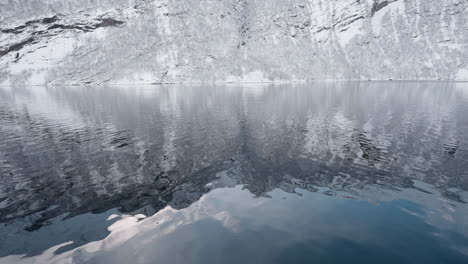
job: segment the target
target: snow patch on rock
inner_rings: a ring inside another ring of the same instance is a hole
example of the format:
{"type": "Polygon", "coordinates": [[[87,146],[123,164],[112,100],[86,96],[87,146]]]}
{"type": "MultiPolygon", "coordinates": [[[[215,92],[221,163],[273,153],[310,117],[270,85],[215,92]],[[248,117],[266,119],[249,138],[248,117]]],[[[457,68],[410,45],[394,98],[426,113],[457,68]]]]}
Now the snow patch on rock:
{"type": "Polygon", "coordinates": [[[457,73],[456,79],[462,81],[468,81],[468,69],[460,69],[457,73]]]}

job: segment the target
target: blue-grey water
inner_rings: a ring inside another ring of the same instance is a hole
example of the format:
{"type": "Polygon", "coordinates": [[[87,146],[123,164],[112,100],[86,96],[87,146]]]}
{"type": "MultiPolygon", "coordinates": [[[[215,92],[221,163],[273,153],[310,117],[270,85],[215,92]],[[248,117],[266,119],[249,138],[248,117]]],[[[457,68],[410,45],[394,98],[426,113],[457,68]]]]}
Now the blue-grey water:
{"type": "Polygon", "coordinates": [[[468,263],[468,83],[432,82],[319,82],[307,84],[285,85],[258,84],[209,86],[23,87],[0,87],[0,263],[468,263]]]}

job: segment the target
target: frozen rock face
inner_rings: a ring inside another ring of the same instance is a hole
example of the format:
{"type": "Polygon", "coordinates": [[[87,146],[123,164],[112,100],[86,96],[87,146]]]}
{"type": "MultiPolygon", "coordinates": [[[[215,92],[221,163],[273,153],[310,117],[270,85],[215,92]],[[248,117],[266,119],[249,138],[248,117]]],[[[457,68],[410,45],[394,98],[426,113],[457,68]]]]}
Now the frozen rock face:
{"type": "Polygon", "coordinates": [[[214,1],[186,0],[83,1],[34,0],[25,1],[13,0],[0,4],[0,83],[8,85],[33,84],[171,83],[182,83],[300,81],[332,79],[421,79],[468,80],[468,0],[462,0],[305,0],[301,1],[229,0],[214,1]]]}

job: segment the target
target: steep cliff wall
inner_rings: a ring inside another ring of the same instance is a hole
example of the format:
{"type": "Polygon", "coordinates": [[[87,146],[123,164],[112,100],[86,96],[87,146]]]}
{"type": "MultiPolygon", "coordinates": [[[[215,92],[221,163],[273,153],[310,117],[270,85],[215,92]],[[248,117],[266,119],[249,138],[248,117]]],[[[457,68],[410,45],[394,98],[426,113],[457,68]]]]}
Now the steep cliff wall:
{"type": "Polygon", "coordinates": [[[468,0],[304,0],[300,1],[252,0],[189,0],[79,1],[34,0],[26,1],[11,0],[0,4],[0,83],[7,84],[156,83],[264,81],[304,81],[321,79],[397,79],[468,80],[468,0]]]}

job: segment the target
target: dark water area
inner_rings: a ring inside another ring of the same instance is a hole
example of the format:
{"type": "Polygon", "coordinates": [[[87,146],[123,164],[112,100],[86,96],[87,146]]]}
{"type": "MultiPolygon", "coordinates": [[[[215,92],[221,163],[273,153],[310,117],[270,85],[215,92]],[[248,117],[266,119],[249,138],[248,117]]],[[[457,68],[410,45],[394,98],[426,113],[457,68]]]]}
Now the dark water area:
{"type": "Polygon", "coordinates": [[[27,87],[0,87],[0,263],[349,263],[468,263],[468,83],[432,82],[319,82],[293,85],[269,85],[263,84],[207,86],[27,87]]]}

